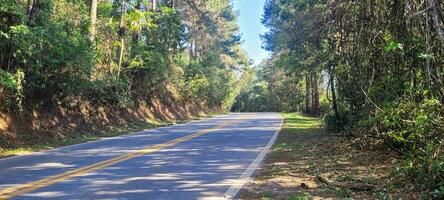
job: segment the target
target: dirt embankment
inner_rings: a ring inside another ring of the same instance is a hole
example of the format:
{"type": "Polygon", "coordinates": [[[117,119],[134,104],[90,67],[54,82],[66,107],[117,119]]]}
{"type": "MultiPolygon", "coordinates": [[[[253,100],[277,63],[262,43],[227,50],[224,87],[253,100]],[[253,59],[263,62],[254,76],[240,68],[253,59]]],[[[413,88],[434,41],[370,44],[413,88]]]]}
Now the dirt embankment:
{"type": "Polygon", "coordinates": [[[135,103],[136,105],[126,108],[115,106],[95,106],[88,102],[79,103],[74,108],[68,109],[58,107],[50,110],[46,109],[35,110],[26,112],[19,115],[9,115],[4,113],[0,113],[0,150],[3,148],[14,148],[44,143],[50,140],[61,139],[77,134],[96,134],[100,132],[126,126],[129,124],[140,123],[152,123],[158,121],[164,121],[173,122],[179,120],[185,120],[204,115],[211,112],[219,112],[222,110],[218,108],[209,109],[199,102],[184,102],[172,97],[167,98],[153,98],[149,101],[139,101],[135,103]]]}

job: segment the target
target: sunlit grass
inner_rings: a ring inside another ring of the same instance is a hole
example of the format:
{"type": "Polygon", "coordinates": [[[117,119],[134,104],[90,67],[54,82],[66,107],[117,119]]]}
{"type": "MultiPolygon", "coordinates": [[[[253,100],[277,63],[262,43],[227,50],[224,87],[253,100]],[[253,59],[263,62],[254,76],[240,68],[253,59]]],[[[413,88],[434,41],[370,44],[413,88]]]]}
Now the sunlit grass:
{"type": "Polygon", "coordinates": [[[12,149],[3,149],[1,153],[0,151],[0,157],[7,157],[15,155],[18,155],[27,154],[35,151],[37,151],[30,147],[26,148],[22,148],[12,149]]]}
{"type": "Polygon", "coordinates": [[[298,141],[293,141],[288,138],[292,138],[296,136],[295,134],[313,134],[322,131],[321,124],[321,119],[319,118],[312,117],[306,116],[300,113],[283,113],[284,121],[284,125],[281,132],[280,137],[283,140],[278,140],[277,145],[279,145],[279,141],[290,143],[294,143],[298,141]]]}
{"type": "MultiPolygon", "coordinates": [[[[311,117],[298,113],[280,113],[284,118],[284,124],[272,149],[267,156],[267,158],[264,165],[258,173],[255,179],[259,181],[257,183],[261,189],[255,190],[255,189],[241,194],[242,198],[240,199],[274,199],[307,200],[313,199],[312,195],[303,191],[297,191],[293,194],[284,194],[281,187],[268,186],[268,183],[277,183],[281,181],[289,185],[289,180],[299,181],[307,183],[305,179],[300,177],[306,177],[306,170],[315,164],[311,153],[309,152],[310,146],[323,131],[320,118],[311,117]],[[293,176],[297,173],[297,177],[293,176]],[[288,198],[283,198],[284,195],[288,198]]],[[[298,186],[301,182],[296,182],[298,186]]]]}
{"type": "Polygon", "coordinates": [[[315,129],[319,128],[321,124],[321,120],[319,118],[309,117],[299,113],[283,113],[282,116],[283,114],[285,120],[284,125],[284,129],[292,128],[305,129],[303,128],[310,129],[315,129]]]}
{"type": "MultiPolygon", "coordinates": [[[[281,113],[284,118],[284,125],[280,133],[276,142],[273,147],[273,150],[269,153],[268,158],[268,163],[283,162],[293,162],[300,158],[303,153],[301,150],[305,144],[304,138],[311,138],[317,135],[323,131],[321,124],[321,119],[313,117],[306,116],[300,113],[281,113]]],[[[274,166],[276,167],[271,167],[267,170],[263,170],[262,172],[265,177],[281,175],[286,173],[285,170],[278,166],[274,166]]]]}

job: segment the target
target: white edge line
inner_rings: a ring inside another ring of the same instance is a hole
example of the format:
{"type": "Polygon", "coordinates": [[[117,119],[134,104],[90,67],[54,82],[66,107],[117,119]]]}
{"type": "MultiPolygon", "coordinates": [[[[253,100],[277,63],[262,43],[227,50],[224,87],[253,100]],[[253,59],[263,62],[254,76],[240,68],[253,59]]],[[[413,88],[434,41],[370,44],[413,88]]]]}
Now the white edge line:
{"type": "Polygon", "coordinates": [[[238,193],[243,186],[249,181],[250,181],[253,174],[262,164],[267,153],[268,153],[275,142],[283,126],[284,121],[282,115],[279,114],[281,121],[279,127],[274,134],[263,150],[261,152],[249,166],[238,179],[239,181],[238,183],[233,185],[227,190],[223,196],[226,199],[235,199],[238,193]]]}

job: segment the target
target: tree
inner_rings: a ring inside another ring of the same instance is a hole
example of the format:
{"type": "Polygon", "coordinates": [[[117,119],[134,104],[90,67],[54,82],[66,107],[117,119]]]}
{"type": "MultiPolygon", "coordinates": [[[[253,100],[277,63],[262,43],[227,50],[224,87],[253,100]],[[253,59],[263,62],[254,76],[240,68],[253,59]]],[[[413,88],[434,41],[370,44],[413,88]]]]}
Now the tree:
{"type": "Polygon", "coordinates": [[[118,63],[117,76],[120,76],[120,74],[122,67],[124,57],[125,49],[125,37],[124,37],[126,32],[125,25],[125,14],[126,10],[125,6],[126,0],[121,0],[120,3],[120,15],[119,32],[118,32],[120,39],[119,62],[118,60],[118,63]]]}
{"type": "Polygon", "coordinates": [[[91,21],[90,40],[93,41],[95,40],[96,31],[97,13],[97,0],[91,0],[91,8],[90,15],[91,21]]]}
{"type": "MultiPolygon", "coordinates": [[[[384,143],[390,148],[397,152],[408,156],[408,174],[422,183],[431,183],[426,186],[420,185],[429,195],[431,191],[437,191],[444,182],[443,176],[444,170],[427,170],[439,168],[437,164],[427,160],[442,161],[444,157],[439,153],[442,148],[443,113],[444,93],[444,63],[439,58],[443,56],[443,38],[444,20],[442,14],[444,2],[433,0],[388,0],[378,1],[366,0],[358,1],[288,0],[268,0],[265,5],[263,23],[269,30],[263,37],[266,49],[272,52],[273,56],[267,64],[275,75],[281,70],[285,72],[282,79],[294,78],[305,83],[305,87],[298,86],[306,91],[292,99],[306,98],[301,107],[308,113],[315,115],[322,114],[328,131],[346,133],[348,137],[361,137],[374,143],[384,143]],[[322,97],[330,101],[330,110],[325,110],[325,105],[318,105],[322,97]],[[328,80],[328,84],[322,84],[323,80],[328,80]]],[[[243,102],[235,105],[249,105],[249,101],[258,98],[245,98],[265,94],[259,90],[256,94],[252,90],[241,96],[243,102]]],[[[274,81],[265,79],[270,85],[269,90],[273,89],[274,81]]],[[[281,98],[282,104],[289,103],[290,99],[281,98]]],[[[283,96],[291,91],[288,87],[283,96]]],[[[272,110],[271,106],[266,110],[272,110]]]]}
{"type": "Polygon", "coordinates": [[[0,111],[15,112],[21,107],[30,110],[36,107],[50,108],[58,105],[71,106],[83,101],[90,101],[94,106],[109,105],[127,107],[141,101],[148,101],[155,96],[166,96],[172,98],[167,88],[178,91],[174,93],[174,98],[198,102],[207,107],[220,107],[229,108],[238,92],[236,85],[240,80],[237,75],[248,63],[245,56],[240,50],[240,39],[234,13],[229,1],[212,0],[208,1],[182,1],[168,0],[164,1],[126,0],[101,1],[63,0],[44,1],[40,0],[18,1],[0,1],[0,88],[1,102],[0,111]],[[190,52],[195,58],[189,59],[185,48],[193,45],[190,52]]]}

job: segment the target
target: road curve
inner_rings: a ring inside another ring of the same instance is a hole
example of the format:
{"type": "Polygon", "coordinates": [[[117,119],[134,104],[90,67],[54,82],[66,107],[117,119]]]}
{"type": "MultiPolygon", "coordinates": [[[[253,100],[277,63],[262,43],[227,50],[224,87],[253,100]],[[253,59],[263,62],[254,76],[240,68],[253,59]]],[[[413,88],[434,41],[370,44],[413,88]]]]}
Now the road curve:
{"type": "Polygon", "coordinates": [[[274,141],[282,124],[282,117],[276,113],[231,113],[224,115],[220,115],[210,119],[144,131],[117,137],[109,138],[95,141],[22,156],[0,159],[0,199],[117,199],[121,200],[130,199],[231,199],[259,165],[268,149],[274,141]]]}

